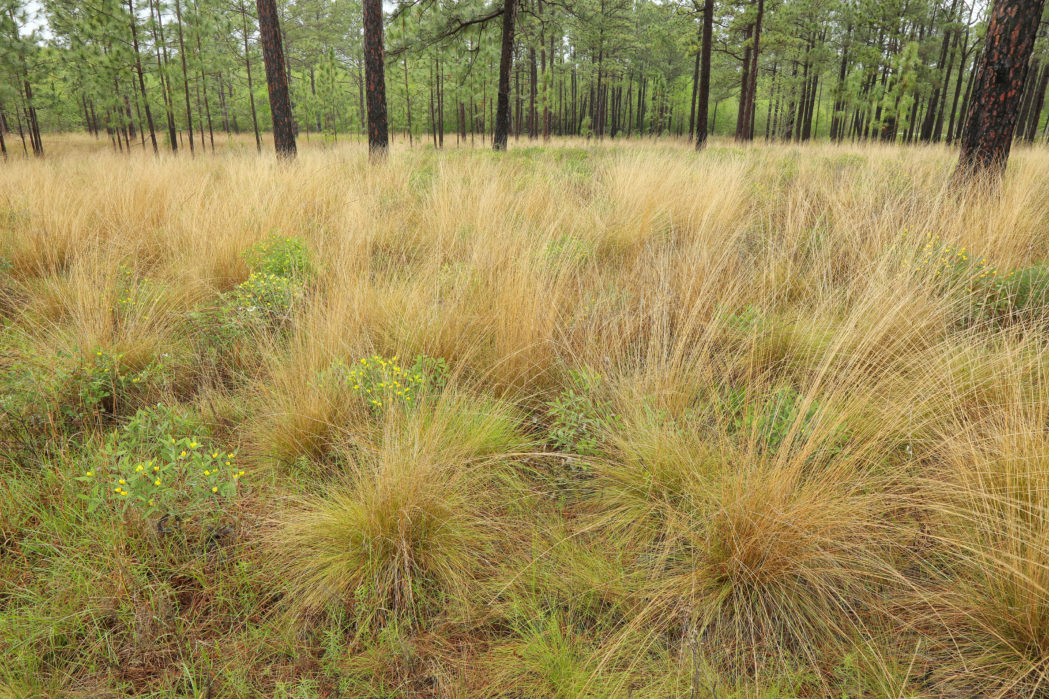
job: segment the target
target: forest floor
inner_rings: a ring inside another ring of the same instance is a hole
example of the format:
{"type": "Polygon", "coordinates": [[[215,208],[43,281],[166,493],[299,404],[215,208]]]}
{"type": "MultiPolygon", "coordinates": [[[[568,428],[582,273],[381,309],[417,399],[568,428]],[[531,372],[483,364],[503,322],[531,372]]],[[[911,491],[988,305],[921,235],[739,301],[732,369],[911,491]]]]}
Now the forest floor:
{"type": "Polygon", "coordinates": [[[115,154],[85,137],[49,137],[47,159],[0,162],[0,696],[695,697],[1035,696],[1049,685],[1049,151],[1019,148],[998,194],[953,189],[954,153],[942,147],[712,144],[700,155],[681,142],[512,144],[509,153],[397,146],[386,163],[370,166],[360,143],[305,144],[293,164],[255,155],[251,141],[197,158],[115,154]]]}

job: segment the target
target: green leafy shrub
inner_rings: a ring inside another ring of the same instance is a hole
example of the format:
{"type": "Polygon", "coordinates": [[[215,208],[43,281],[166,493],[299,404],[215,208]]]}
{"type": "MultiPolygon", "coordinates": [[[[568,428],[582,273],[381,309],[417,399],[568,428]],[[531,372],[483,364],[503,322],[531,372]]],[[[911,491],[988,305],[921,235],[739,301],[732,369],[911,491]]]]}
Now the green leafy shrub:
{"type": "Polygon", "coordinates": [[[278,328],[286,322],[295,304],[304,294],[306,282],[315,274],[305,244],[301,239],[274,235],[246,249],[244,253],[245,261],[251,271],[248,278],[222,297],[217,317],[212,313],[198,314],[197,320],[201,322],[201,327],[212,336],[212,345],[226,346],[247,335],[253,330],[278,328]]]}
{"type": "Polygon", "coordinates": [[[298,237],[285,237],[275,234],[251,246],[244,252],[243,257],[249,269],[254,273],[304,282],[313,276],[314,270],[305,242],[298,237]]]}
{"type": "Polygon", "coordinates": [[[560,393],[556,399],[547,403],[547,411],[550,419],[549,440],[556,450],[582,456],[598,456],[601,431],[617,420],[610,401],[599,399],[595,395],[604,378],[586,368],[569,372],[570,385],[560,393]]]}
{"type": "Polygon", "coordinates": [[[103,507],[122,513],[133,508],[150,517],[162,514],[191,515],[218,509],[220,501],[236,496],[238,481],[247,473],[238,465],[236,452],[219,448],[206,442],[203,437],[189,436],[187,432],[199,430],[199,425],[163,405],[138,411],[124,427],[109,434],[100,448],[94,465],[77,478],[83,485],[83,496],[91,513],[103,507]]]}
{"type": "Polygon", "coordinates": [[[61,355],[45,369],[29,370],[29,383],[36,384],[36,391],[42,390],[47,396],[46,406],[52,417],[48,419],[65,427],[80,427],[90,424],[96,424],[103,419],[126,415],[143,403],[152,385],[165,380],[168,374],[161,358],[140,368],[131,367],[125,360],[125,355],[99,349],[85,357],[61,355]]]}

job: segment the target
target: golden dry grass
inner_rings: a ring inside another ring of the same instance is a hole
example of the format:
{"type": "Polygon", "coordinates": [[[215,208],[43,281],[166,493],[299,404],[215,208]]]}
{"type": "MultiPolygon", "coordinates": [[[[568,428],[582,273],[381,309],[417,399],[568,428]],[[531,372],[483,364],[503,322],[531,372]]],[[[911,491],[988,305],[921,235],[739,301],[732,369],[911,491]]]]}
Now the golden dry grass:
{"type": "Polygon", "coordinates": [[[953,152],[935,147],[713,144],[701,155],[679,142],[519,144],[508,153],[396,147],[387,163],[372,167],[359,143],[305,146],[292,164],[257,155],[245,143],[197,159],[115,154],[81,137],[56,138],[47,160],[12,159],[0,168],[0,366],[4,399],[0,518],[0,649],[13,659],[0,673],[0,694],[164,695],[547,696],[1040,696],[1049,690],[1049,308],[1037,282],[1000,287],[993,309],[983,302],[992,275],[1034,269],[1049,259],[1049,154],[1019,148],[999,193],[952,190],[953,152]],[[160,402],[193,415],[214,438],[238,445],[252,473],[222,515],[237,534],[220,549],[169,543],[149,519],[112,510],[85,511],[76,475],[105,457],[97,446],[136,411],[160,402]],[[281,323],[225,336],[222,298],[249,277],[243,251],[274,233],[304,240],[315,271],[281,323]],[[322,379],[334,364],[374,356],[443,358],[449,381],[409,406],[375,412],[345,382],[322,379]],[[142,380],[87,417],[70,378],[99,352],[142,380]],[[115,548],[83,546],[100,532],[115,548]]]}

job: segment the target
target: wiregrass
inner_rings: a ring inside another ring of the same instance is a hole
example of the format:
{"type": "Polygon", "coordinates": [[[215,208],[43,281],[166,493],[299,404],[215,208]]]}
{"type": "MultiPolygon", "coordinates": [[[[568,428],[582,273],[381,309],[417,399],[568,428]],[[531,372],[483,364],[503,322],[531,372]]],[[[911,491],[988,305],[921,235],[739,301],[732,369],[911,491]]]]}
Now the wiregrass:
{"type": "Polygon", "coordinates": [[[195,159],[112,154],[69,136],[48,160],[13,159],[0,168],[0,389],[0,480],[0,695],[164,696],[1039,696],[1049,683],[1049,432],[1049,309],[1035,269],[1049,258],[1049,155],[1019,148],[998,194],[951,189],[951,151],[887,146],[737,146],[716,141],[700,155],[678,142],[560,143],[506,153],[396,149],[387,163],[372,167],[360,146],[306,147],[294,163],[279,163],[242,145],[195,159]],[[194,414],[214,440],[235,445],[248,472],[234,497],[215,502],[210,518],[157,519],[121,507],[86,508],[83,475],[110,455],[98,446],[134,413],[160,403],[194,414]],[[304,242],[313,273],[295,282],[285,308],[252,314],[228,299],[250,273],[247,249],[275,234],[304,242]],[[379,408],[331,367],[367,359],[421,356],[445,360],[448,374],[411,404],[402,400],[379,408]]]}

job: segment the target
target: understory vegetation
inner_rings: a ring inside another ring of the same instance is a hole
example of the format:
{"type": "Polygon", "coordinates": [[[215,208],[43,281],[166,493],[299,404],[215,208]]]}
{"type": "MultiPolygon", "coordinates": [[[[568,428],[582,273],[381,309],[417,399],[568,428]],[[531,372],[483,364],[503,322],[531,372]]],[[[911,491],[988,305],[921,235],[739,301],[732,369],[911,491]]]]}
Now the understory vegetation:
{"type": "Polygon", "coordinates": [[[276,162],[245,148],[189,159],[103,153],[67,136],[46,161],[12,160],[0,174],[0,696],[387,697],[852,697],[1045,696],[1049,679],[1049,155],[1020,147],[998,192],[960,191],[949,183],[956,156],[945,148],[711,145],[701,154],[676,141],[600,145],[576,140],[507,152],[400,150],[373,167],[359,144],[303,150],[295,162],[276,162]]]}

